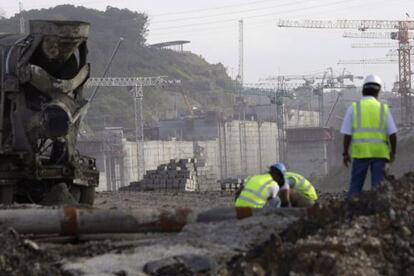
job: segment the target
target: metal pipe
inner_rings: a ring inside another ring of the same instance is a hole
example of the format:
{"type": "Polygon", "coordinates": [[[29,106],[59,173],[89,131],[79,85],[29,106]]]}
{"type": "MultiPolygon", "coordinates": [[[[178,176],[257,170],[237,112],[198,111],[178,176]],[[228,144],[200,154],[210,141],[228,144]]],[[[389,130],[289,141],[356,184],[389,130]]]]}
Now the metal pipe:
{"type": "Polygon", "coordinates": [[[21,234],[52,234],[69,235],[105,233],[137,233],[160,232],[180,232],[184,226],[191,223],[205,223],[246,218],[252,216],[259,216],[269,214],[276,214],[284,216],[306,217],[310,211],[304,208],[283,208],[271,210],[244,208],[218,208],[206,210],[177,209],[163,210],[152,209],[135,212],[124,210],[82,209],[66,207],[57,209],[12,209],[0,210],[0,224],[12,227],[21,234]]]}

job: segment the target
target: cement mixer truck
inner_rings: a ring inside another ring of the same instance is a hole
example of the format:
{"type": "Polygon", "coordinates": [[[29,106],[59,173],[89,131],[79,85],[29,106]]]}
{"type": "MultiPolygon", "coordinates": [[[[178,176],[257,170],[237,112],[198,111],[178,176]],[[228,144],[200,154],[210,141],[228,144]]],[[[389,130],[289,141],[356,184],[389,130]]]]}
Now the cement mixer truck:
{"type": "Polygon", "coordinates": [[[90,66],[87,61],[87,40],[90,26],[87,22],[73,21],[59,21],[33,20],[29,22],[30,32],[25,35],[0,33],[0,204],[19,202],[41,203],[44,197],[54,185],[64,183],[77,202],[85,204],[93,204],[95,191],[99,178],[95,159],[80,154],[75,147],[83,112],[87,104],[82,89],[89,76],[90,66]]]}

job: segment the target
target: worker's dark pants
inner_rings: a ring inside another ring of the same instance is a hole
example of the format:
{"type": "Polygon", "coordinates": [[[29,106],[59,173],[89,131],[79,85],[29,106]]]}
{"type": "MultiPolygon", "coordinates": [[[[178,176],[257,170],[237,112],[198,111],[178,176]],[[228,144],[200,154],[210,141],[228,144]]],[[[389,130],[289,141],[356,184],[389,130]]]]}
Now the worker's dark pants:
{"type": "Polygon", "coordinates": [[[303,195],[303,194],[293,189],[292,188],[289,192],[290,201],[293,208],[294,207],[312,207],[315,203],[315,201],[311,200],[303,195]]]}
{"type": "Polygon", "coordinates": [[[387,160],[382,158],[362,158],[360,159],[353,159],[352,163],[352,167],[350,183],[350,187],[348,193],[348,198],[355,194],[361,192],[366,176],[368,170],[370,167],[371,177],[371,189],[377,189],[383,179],[384,175],[384,170],[387,160]]]}

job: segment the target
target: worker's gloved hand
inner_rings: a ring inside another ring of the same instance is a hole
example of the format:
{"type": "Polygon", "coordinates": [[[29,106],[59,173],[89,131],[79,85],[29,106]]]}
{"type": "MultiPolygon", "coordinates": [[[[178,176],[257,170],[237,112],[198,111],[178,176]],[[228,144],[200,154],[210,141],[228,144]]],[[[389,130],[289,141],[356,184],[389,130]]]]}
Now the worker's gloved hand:
{"type": "Polygon", "coordinates": [[[265,210],[269,210],[277,208],[280,208],[281,206],[281,201],[279,197],[274,197],[276,198],[272,198],[268,199],[268,200],[264,207],[265,210]]]}

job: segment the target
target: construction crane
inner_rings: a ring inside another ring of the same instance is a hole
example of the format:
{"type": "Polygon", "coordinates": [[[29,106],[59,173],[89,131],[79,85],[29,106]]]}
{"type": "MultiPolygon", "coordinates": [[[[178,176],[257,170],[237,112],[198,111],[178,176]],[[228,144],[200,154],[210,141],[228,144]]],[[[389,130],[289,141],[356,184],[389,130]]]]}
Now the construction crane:
{"type": "MultiPolygon", "coordinates": [[[[278,26],[281,27],[306,28],[331,29],[355,29],[362,32],[356,35],[360,38],[364,37],[369,38],[377,38],[398,40],[398,50],[399,54],[398,58],[399,70],[399,92],[402,97],[402,123],[405,125],[412,125],[411,94],[411,48],[409,42],[409,40],[413,38],[413,34],[409,31],[414,30],[414,21],[404,20],[340,20],[336,21],[320,20],[306,20],[302,21],[284,20],[280,20],[278,26]],[[379,30],[377,29],[386,30],[397,30],[389,33],[372,33],[368,35],[367,30],[379,30]]],[[[347,35],[347,37],[351,37],[351,35],[347,35]]]]}
{"type": "Polygon", "coordinates": [[[398,47],[398,43],[354,43],[350,45],[352,46],[350,47],[355,48],[393,48],[397,49],[398,47]]]}
{"type": "MultiPolygon", "coordinates": [[[[397,32],[345,32],[342,37],[349,38],[354,38],[373,39],[380,39],[387,40],[385,39],[399,40],[399,33],[397,32]]],[[[414,33],[410,32],[409,31],[408,36],[410,40],[414,39],[414,33]]]]}
{"type": "MultiPolygon", "coordinates": [[[[318,96],[319,123],[322,128],[324,120],[324,106],[323,89],[328,88],[344,88],[344,81],[347,79],[353,82],[356,79],[363,79],[363,76],[356,76],[350,73],[344,67],[341,74],[335,75],[333,68],[329,67],[323,71],[317,72],[313,74],[295,75],[288,75],[269,77],[264,80],[269,81],[277,81],[279,77],[283,77],[286,81],[295,80],[304,80],[304,86],[308,86],[312,89],[314,94],[318,96]]],[[[290,82],[285,82],[288,84],[290,82]]]]}
{"type": "Polygon", "coordinates": [[[177,85],[182,82],[179,80],[174,80],[170,79],[166,76],[156,76],[154,77],[111,77],[99,78],[95,77],[89,78],[85,85],[87,87],[125,87],[129,88],[133,87],[132,89],[134,100],[135,128],[135,137],[137,148],[137,156],[138,164],[137,181],[145,174],[144,141],[144,130],[143,107],[143,87],[163,87],[173,85],[177,85]]]}
{"type": "Polygon", "coordinates": [[[193,107],[190,104],[189,99],[188,101],[188,96],[183,92],[181,92],[181,94],[183,98],[184,102],[186,106],[190,117],[193,119],[194,115],[193,107]]]}
{"type": "Polygon", "coordinates": [[[299,87],[303,87],[303,83],[288,83],[282,76],[275,82],[271,82],[249,83],[244,84],[243,89],[241,92],[243,95],[250,96],[266,96],[270,98],[271,103],[275,104],[276,108],[276,122],[278,133],[277,147],[279,155],[279,162],[285,162],[287,154],[286,149],[286,138],[285,127],[286,123],[285,114],[284,98],[295,99],[296,95],[291,91],[299,87]]]}
{"type": "MultiPolygon", "coordinates": [[[[386,55],[386,57],[398,57],[399,54],[397,49],[392,49],[388,51],[386,55]]],[[[411,57],[414,56],[414,52],[411,52],[411,57]]]]}
{"type": "Polygon", "coordinates": [[[235,81],[235,91],[239,94],[236,98],[236,106],[238,113],[239,133],[240,155],[240,165],[241,172],[247,172],[247,166],[248,168],[247,159],[247,137],[245,111],[246,106],[246,102],[244,98],[241,93],[242,93],[244,81],[244,36],[243,19],[238,21],[239,41],[239,49],[238,53],[239,57],[238,62],[238,74],[235,81]]]}
{"type": "Polygon", "coordinates": [[[25,27],[24,10],[22,1],[19,1],[19,12],[20,16],[19,21],[19,25],[20,33],[23,34],[25,33],[25,27]]]}
{"type": "Polygon", "coordinates": [[[339,60],[338,63],[340,65],[359,64],[394,64],[398,63],[398,59],[395,57],[392,57],[388,58],[379,58],[369,59],[351,60],[339,60]]]}

